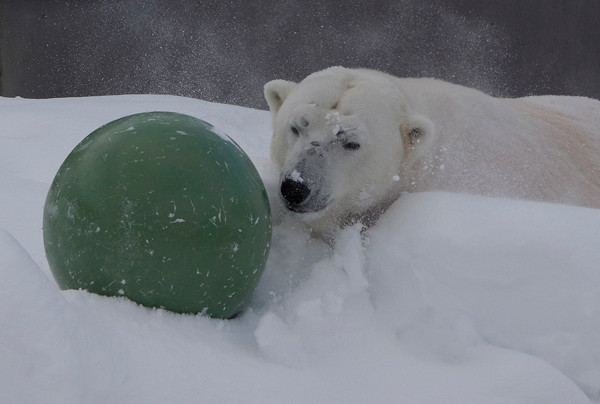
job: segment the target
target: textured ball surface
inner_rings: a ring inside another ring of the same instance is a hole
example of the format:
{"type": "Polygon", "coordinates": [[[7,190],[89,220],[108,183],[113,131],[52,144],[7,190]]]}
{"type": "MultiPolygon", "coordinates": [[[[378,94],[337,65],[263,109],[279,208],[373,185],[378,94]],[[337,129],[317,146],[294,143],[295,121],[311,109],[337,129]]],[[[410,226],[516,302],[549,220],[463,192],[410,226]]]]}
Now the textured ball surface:
{"type": "Polygon", "coordinates": [[[228,137],[217,134],[212,126],[201,120],[177,113],[152,112],[128,116],[109,123],[90,134],[72,151],[60,168],[49,190],[44,209],[44,244],[49,265],[58,284],[63,289],[83,289],[106,296],[124,296],[145,306],[162,308],[181,313],[205,313],[213,317],[230,318],[241,310],[255,288],[265,267],[271,239],[271,220],[269,204],[262,180],[247,155],[228,137]]]}

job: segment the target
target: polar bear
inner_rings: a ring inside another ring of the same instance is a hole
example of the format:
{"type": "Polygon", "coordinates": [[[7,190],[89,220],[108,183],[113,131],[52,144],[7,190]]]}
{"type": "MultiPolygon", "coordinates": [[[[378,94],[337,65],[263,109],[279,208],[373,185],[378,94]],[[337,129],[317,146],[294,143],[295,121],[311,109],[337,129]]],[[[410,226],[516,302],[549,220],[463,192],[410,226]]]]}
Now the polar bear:
{"type": "Polygon", "coordinates": [[[276,79],[264,85],[264,93],[273,117],[273,135],[271,145],[271,159],[280,169],[280,193],[286,208],[319,234],[329,234],[337,228],[359,220],[368,225],[404,192],[444,191],[533,200],[600,208],[600,101],[582,97],[542,96],[513,99],[495,98],[477,90],[430,78],[399,78],[372,70],[334,67],[310,75],[299,83],[276,79]]]}

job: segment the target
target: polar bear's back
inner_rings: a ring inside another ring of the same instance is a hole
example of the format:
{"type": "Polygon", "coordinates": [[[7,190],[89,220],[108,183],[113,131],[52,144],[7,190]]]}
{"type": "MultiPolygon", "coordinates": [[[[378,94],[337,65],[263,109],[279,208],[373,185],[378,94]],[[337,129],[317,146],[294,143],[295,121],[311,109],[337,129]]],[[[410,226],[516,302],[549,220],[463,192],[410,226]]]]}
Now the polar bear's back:
{"type": "Polygon", "coordinates": [[[600,141],[600,101],[592,98],[572,96],[532,96],[518,99],[526,103],[537,106],[548,111],[556,116],[561,116],[566,120],[570,120],[577,123],[577,125],[586,129],[595,135],[596,140],[600,141]]]}
{"type": "Polygon", "coordinates": [[[517,98],[518,99],[536,104],[542,106],[550,108],[556,108],[574,115],[600,112],[600,101],[595,99],[581,96],[570,96],[548,95],[543,95],[541,96],[532,96],[517,98]]]}
{"type": "MultiPolygon", "coordinates": [[[[444,190],[539,200],[600,208],[600,101],[583,97],[561,96],[537,96],[518,98],[497,98],[473,89],[433,79],[398,79],[398,84],[412,96],[411,103],[433,120],[439,133],[438,146],[446,152],[444,170],[421,182],[415,190],[444,190]]],[[[432,160],[424,163],[431,168],[432,160]]]]}
{"type": "MultiPolygon", "coordinates": [[[[515,139],[521,138],[526,143],[533,141],[536,146],[529,153],[531,178],[526,172],[521,174],[530,185],[528,198],[600,208],[600,101],[584,97],[564,96],[534,96],[521,98],[503,100],[509,105],[514,108],[518,114],[528,121],[524,133],[514,135],[515,139]],[[539,181],[540,187],[534,186],[539,181]],[[537,171],[538,175],[532,175],[537,171]]],[[[522,156],[523,161],[528,157],[522,156]]]]}
{"type": "Polygon", "coordinates": [[[600,101],[591,98],[570,96],[534,96],[516,99],[511,102],[533,120],[538,120],[541,128],[547,128],[548,132],[547,139],[553,147],[555,142],[557,147],[567,150],[576,148],[580,148],[589,152],[589,158],[593,160],[596,166],[600,166],[600,101]]]}

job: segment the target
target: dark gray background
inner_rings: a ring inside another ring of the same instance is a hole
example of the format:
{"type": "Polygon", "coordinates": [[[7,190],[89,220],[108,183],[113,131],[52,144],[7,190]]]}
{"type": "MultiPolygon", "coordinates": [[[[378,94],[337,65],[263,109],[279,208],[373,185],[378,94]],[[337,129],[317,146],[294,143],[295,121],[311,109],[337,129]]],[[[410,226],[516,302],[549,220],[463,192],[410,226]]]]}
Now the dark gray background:
{"type": "Polygon", "coordinates": [[[329,1],[313,2],[298,0],[219,1],[161,0],[93,0],[87,1],[45,0],[0,0],[0,51],[2,95],[37,98],[134,93],[154,93],[183,95],[214,101],[263,108],[262,87],[266,81],[276,78],[299,80],[311,72],[333,65],[376,68],[400,76],[431,76],[478,88],[497,96],[515,96],[552,93],[600,97],[600,0],[465,0],[329,1]]]}

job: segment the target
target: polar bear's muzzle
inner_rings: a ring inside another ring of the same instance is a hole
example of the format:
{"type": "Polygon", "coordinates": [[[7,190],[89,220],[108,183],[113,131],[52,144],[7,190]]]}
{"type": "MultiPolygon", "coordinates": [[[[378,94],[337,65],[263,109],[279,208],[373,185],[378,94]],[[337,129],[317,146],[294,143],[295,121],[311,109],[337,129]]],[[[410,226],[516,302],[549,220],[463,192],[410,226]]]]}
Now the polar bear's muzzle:
{"type": "Polygon", "coordinates": [[[301,153],[293,169],[285,171],[282,176],[280,191],[282,197],[287,208],[291,211],[299,213],[310,213],[317,212],[327,207],[329,200],[329,194],[326,190],[328,189],[325,172],[326,172],[324,154],[316,147],[311,147],[301,153]]]}

